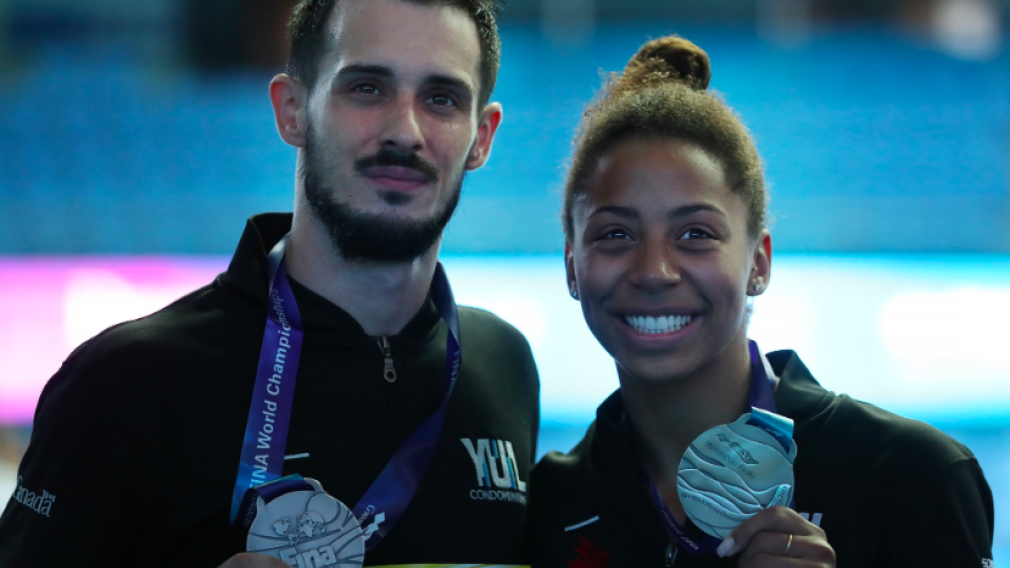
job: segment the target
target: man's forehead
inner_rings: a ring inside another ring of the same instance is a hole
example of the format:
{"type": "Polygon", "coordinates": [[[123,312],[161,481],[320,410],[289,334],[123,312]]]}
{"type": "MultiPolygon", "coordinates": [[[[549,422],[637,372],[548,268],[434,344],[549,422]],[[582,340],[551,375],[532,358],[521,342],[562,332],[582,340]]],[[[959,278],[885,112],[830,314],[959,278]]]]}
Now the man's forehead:
{"type": "Polygon", "coordinates": [[[455,77],[468,83],[476,90],[479,75],[480,47],[475,24],[461,8],[434,3],[424,3],[401,0],[339,0],[330,16],[327,26],[328,49],[324,62],[332,73],[348,65],[386,67],[396,75],[441,76],[455,77]]]}

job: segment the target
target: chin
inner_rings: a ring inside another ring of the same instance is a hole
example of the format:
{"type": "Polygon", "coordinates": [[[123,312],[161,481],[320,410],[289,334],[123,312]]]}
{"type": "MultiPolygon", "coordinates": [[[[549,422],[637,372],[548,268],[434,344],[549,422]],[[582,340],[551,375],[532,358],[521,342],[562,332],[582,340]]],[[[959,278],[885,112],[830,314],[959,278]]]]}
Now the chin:
{"type": "Polygon", "coordinates": [[[615,358],[622,383],[626,380],[639,383],[650,384],[660,384],[676,382],[690,375],[698,369],[696,365],[679,357],[673,358],[668,355],[661,357],[641,357],[631,356],[615,358]]]}

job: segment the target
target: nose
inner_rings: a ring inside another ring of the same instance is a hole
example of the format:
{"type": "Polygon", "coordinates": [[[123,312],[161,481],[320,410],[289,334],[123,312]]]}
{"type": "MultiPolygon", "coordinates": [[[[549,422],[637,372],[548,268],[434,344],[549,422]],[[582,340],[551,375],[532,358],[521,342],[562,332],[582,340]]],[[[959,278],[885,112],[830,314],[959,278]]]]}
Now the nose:
{"type": "Polygon", "coordinates": [[[636,287],[650,293],[658,293],[681,282],[680,267],[674,247],[665,239],[654,238],[641,241],[634,259],[631,276],[632,284],[636,287]]]}
{"type": "Polygon", "coordinates": [[[424,140],[414,103],[413,97],[403,97],[397,99],[384,120],[383,145],[394,148],[405,153],[413,153],[422,149],[424,145],[424,140]]]}

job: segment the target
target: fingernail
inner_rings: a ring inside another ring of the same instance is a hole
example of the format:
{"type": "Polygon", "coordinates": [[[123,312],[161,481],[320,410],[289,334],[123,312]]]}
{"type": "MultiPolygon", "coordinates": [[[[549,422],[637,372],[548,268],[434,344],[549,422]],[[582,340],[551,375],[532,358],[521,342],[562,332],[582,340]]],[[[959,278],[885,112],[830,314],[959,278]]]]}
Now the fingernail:
{"type": "Polygon", "coordinates": [[[735,546],[735,541],[732,537],[728,537],[723,540],[721,544],[717,547],[716,552],[720,557],[726,557],[732,551],[735,546]]]}

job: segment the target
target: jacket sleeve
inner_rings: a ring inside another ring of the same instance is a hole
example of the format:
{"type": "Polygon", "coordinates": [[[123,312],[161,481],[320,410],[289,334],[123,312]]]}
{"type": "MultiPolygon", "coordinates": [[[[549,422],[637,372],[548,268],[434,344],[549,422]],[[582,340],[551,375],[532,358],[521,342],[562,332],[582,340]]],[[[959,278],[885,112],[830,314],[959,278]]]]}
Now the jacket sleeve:
{"type": "Polygon", "coordinates": [[[114,403],[93,388],[93,383],[73,374],[66,365],[46,385],[37,408],[30,443],[18,471],[17,486],[0,519],[0,568],[32,566],[116,565],[131,543],[131,528],[142,522],[134,498],[137,484],[144,483],[123,426],[118,423],[114,403]]]}
{"type": "Polygon", "coordinates": [[[992,567],[992,545],[994,526],[994,510],[992,493],[975,458],[965,458],[931,471],[921,471],[916,478],[910,479],[907,487],[892,487],[891,490],[903,494],[891,511],[887,530],[889,539],[887,566],[898,567],[947,566],[992,567]]]}

